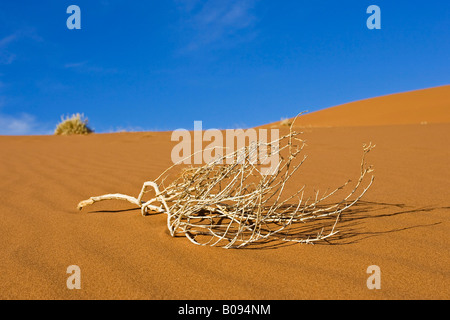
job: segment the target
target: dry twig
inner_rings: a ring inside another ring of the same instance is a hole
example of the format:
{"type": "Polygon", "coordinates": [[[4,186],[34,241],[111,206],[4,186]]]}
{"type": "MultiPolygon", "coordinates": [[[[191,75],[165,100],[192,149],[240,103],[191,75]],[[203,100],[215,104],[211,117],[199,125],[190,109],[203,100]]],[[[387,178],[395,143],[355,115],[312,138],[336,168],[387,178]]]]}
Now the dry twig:
{"type": "Polygon", "coordinates": [[[154,181],[145,182],[137,198],[121,194],[108,194],[81,201],[78,205],[78,209],[102,200],[125,200],[141,208],[142,216],[154,212],[165,213],[167,217],[167,226],[172,236],[183,234],[193,243],[199,245],[219,246],[226,248],[238,248],[254,243],[274,240],[291,241],[303,243],[313,243],[320,240],[326,240],[338,233],[336,227],[342,213],[355,204],[366,192],[375,180],[373,175],[366,186],[362,186],[367,174],[373,171],[371,166],[366,165],[365,156],[374,147],[372,144],[364,145],[360,176],[355,186],[340,202],[324,205],[325,201],[348,185],[350,181],[321,197],[317,191],[314,198],[303,199],[305,186],[292,195],[285,196],[283,192],[288,181],[304,162],[307,156],[297,161],[298,156],[305,146],[305,142],[298,137],[300,133],[295,132],[291,124],[289,134],[269,143],[258,142],[221,157],[205,165],[186,169],[168,186],[164,187],[166,175],[175,165],[166,170],[154,181]],[[273,145],[279,145],[278,149],[271,152],[280,152],[280,160],[273,175],[265,175],[261,173],[260,166],[254,162],[255,153],[264,148],[273,149],[273,145]],[[144,195],[153,192],[153,198],[145,202],[144,195]],[[321,227],[311,235],[311,224],[321,227]]]}

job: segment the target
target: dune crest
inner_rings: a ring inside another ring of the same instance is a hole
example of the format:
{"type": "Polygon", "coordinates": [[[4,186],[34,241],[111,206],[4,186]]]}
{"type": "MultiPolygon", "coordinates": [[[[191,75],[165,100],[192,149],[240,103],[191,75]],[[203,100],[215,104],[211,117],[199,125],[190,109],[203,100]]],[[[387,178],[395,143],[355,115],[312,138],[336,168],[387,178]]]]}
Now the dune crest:
{"type": "Polygon", "coordinates": [[[296,125],[316,127],[335,127],[389,125],[418,124],[445,123],[450,123],[450,85],[443,86],[389,95],[357,101],[344,104],[303,115],[296,120],[296,125]]]}

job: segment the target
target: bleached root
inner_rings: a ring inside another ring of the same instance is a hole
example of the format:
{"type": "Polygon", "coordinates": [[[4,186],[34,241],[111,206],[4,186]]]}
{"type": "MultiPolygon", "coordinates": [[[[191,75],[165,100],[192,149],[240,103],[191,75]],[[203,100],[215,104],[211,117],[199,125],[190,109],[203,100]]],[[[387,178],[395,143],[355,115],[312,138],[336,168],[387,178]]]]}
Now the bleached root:
{"type": "Polygon", "coordinates": [[[95,204],[93,203],[108,200],[122,200],[127,201],[141,208],[142,215],[147,215],[149,210],[156,212],[165,212],[163,206],[168,209],[167,205],[164,198],[159,195],[159,190],[157,184],[151,181],[147,181],[149,182],[145,182],[138,197],[136,198],[128,195],[120,194],[108,194],[89,198],[89,199],[80,202],[77,206],[78,210],[82,210],[85,206],[95,204]],[[153,187],[157,197],[146,202],[142,201],[143,196],[148,192],[148,187],[153,187]],[[164,205],[156,206],[151,204],[157,201],[162,201],[160,202],[164,205]]]}
{"type": "Polygon", "coordinates": [[[108,194],[104,195],[95,197],[92,197],[86,200],[80,202],[77,207],[80,211],[85,206],[94,204],[96,202],[107,200],[124,200],[129,202],[135,205],[140,206],[140,205],[139,201],[135,198],[127,195],[119,194],[108,194]]]}
{"type": "Polygon", "coordinates": [[[289,134],[269,143],[258,142],[219,158],[205,165],[186,169],[168,186],[164,188],[165,174],[170,168],[154,181],[145,182],[137,198],[121,194],[108,194],[90,198],[79,203],[78,209],[105,200],[122,200],[127,201],[140,208],[143,216],[151,212],[167,214],[167,227],[171,235],[183,234],[193,243],[199,245],[219,246],[226,248],[239,248],[253,243],[274,241],[286,241],[312,244],[319,241],[326,241],[338,233],[337,226],[342,214],[359,201],[373,183],[374,177],[369,178],[369,182],[363,187],[367,174],[373,171],[372,167],[366,165],[365,157],[374,146],[364,144],[360,176],[352,190],[340,201],[329,204],[324,203],[349,185],[350,180],[334,190],[321,196],[316,192],[313,198],[304,199],[304,186],[293,194],[287,196],[283,194],[288,181],[304,162],[306,157],[294,163],[305,145],[304,141],[298,138],[299,133],[294,132],[291,127],[289,134]],[[254,154],[263,147],[287,155],[280,160],[273,175],[265,175],[261,173],[261,166],[254,163],[254,154]],[[144,202],[144,197],[150,191],[154,197],[144,202]],[[271,149],[273,145],[279,145],[278,151],[271,149]]]}

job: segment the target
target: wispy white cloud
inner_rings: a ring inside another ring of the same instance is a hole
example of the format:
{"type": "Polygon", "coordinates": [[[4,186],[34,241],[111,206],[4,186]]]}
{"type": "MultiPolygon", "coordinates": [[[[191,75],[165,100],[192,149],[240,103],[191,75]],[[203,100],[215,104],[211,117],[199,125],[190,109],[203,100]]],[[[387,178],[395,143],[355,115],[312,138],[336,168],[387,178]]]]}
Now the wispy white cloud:
{"type": "Polygon", "coordinates": [[[237,33],[241,34],[252,29],[257,19],[254,13],[254,8],[257,0],[210,0],[206,1],[192,0],[177,0],[178,6],[184,16],[183,22],[183,29],[190,29],[192,34],[191,36],[192,40],[187,46],[186,50],[195,50],[207,45],[229,42],[235,40],[237,33]]]}
{"type": "Polygon", "coordinates": [[[106,68],[90,64],[88,61],[83,61],[79,62],[74,62],[66,63],[64,66],[65,69],[68,69],[73,70],[77,72],[84,73],[88,73],[109,74],[114,74],[118,72],[118,70],[114,68],[106,68]]]}
{"type": "Polygon", "coordinates": [[[8,47],[24,38],[29,38],[36,42],[40,42],[44,40],[39,36],[34,28],[24,27],[0,39],[0,65],[8,65],[12,63],[16,60],[17,56],[15,53],[11,52],[8,47]]]}
{"type": "Polygon", "coordinates": [[[6,46],[10,43],[16,40],[18,36],[17,35],[16,33],[9,35],[0,39],[0,49],[5,47],[6,46]]]}
{"type": "Polygon", "coordinates": [[[72,68],[76,68],[84,66],[87,62],[85,61],[82,62],[68,63],[67,62],[64,66],[64,68],[68,68],[68,69],[72,68]]]}
{"type": "Polygon", "coordinates": [[[46,129],[39,123],[34,116],[27,113],[22,113],[22,114],[15,116],[3,114],[0,114],[0,135],[19,135],[42,134],[47,134],[51,133],[48,128],[46,129]]]}
{"type": "Polygon", "coordinates": [[[16,58],[16,55],[8,51],[7,46],[8,48],[8,45],[17,40],[18,37],[17,34],[12,34],[7,36],[0,39],[0,64],[4,65],[8,65],[12,63],[16,58]]]}

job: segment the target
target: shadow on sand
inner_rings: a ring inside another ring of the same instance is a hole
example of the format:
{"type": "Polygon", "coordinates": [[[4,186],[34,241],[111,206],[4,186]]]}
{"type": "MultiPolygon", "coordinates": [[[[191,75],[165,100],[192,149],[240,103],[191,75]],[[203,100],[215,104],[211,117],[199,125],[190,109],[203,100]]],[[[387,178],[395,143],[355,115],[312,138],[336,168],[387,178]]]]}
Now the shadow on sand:
{"type": "MultiPolygon", "coordinates": [[[[336,228],[340,232],[327,240],[316,242],[313,245],[348,245],[360,242],[366,239],[417,228],[423,228],[435,226],[443,222],[439,222],[428,224],[421,224],[375,232],[369,231],[367,226],[372,219],[376,219],[387,218],[395,216],[424,212],[430,212],[436,210],[450,210],[450,207],[431,207],[415,208],[402,204],[364,201],[360,200],[359,202],[345,212],[341,217],[336,228]]],[[[292,238],[306,234],[314,235],[323,228],[327,228],[335,221],[333,216],[328,221],[324,220],[310,224],[309,228],[300,228],[297,230],[291,229],[290,234],[292,238]]],[[[256,249],[273,249],[298,244],[295,242],[289,242],[278,239],[272,239],[244,248],[249,250],[256,249]]]]}
{"type": "MultiPolygon", "coordinates": [[[[430,227],[441,224],[441,222],[408,226],[378,232],[368,231],[367,224],[373,219],[389,218],[394,216],[425,212],[429,212],[440,209],[450,210],[450,207],[433,207],[413,208],[404,204],[373,202],[361,200],[346,211],[340,218],[337,228],[339,232],[331,238],[313,243],[316,245],[347,245],[357,243],[366,239],[417,228],[423,228],[430,227]]],[[[326,229],[333,225],[335,221],[335,216],[306,223],[298,223],[292,224],[287,233],[278,235],[279,237],[260,241],[244,247],[242,249],[248,250],[275,249],[298,244],[298,242],[287,241],[283,241],[282,238],[286,237],[290,239],[303,238],[303,239],[309,235],[312,237],[318,233],[322,228],[326,229]]],[[[135,214],[141,209],[133,207],[134,208],[115,210],[104,210],[90,211],[90,213],[120,213],[122,214],[126,212],[135,214]]],[[[184,238],[184,235],[177,235],[176,238],[180,237],[184,238]]],[[[147,216],[150,217],[155,214],[147,216]]]]}

